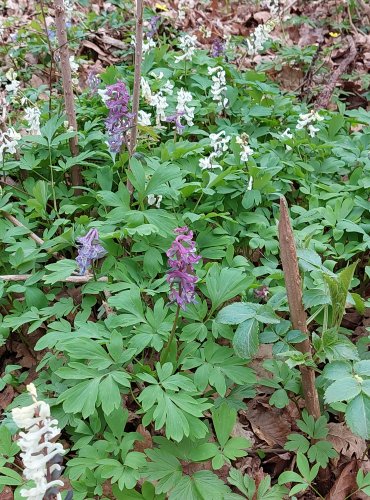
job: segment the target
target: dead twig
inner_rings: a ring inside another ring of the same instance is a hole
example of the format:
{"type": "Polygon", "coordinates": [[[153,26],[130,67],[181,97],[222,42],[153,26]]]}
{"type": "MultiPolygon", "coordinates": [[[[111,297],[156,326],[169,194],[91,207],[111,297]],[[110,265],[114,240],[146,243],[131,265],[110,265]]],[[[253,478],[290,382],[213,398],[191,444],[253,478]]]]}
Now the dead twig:
{"type": "MultiPolygon", "coordinates": [[[[294,329],[302,331],[308,338],[302,342],[296,344],[296,348],[310,359],[311,357],[311,347],[307,325],[307,317],[303,305],[302,288],[295,243],[286,200],[283,196],[280,200],[280,217],[278,229],[279,234],[280,256],[285,278],[285,282],[292,326],[294,329]]],[[[302,378],[302,386],[307,410],[315,419],[319,418],[321,414],[317,390],[315,384],[315,372],[313,368],[306,366],[300,366],[302,378]]]]}
{"type": "MultiPolygon", "coordinates": [[[[60,63],[64,96],[65,108],[69,125],[73,130],[77,132],[77,124],[73,92],[71,68],[70,64],[66,25],[65,20],[65,9],[63,0],[55,0],[55,21],[58,44],[58,51],[60,59],[60,63]]],[[[82,186],[83,181],[82,178],[81,167],[75,164],[71,169],[71,177],[73,186],[82,186]]],[[[79,153],[77,134],[69,140],[70,148],[72,156],[77,156],[79,153]]],[[[81,194],[81,189],[75,188],[75,194],[77,195],[81,194]]]]}
{"type": "Polygon", "coordinates": [[[22,223],[12,215],[7,212],[2,211],[2,213],[6,219],[8,219],[13,225],[27,229],[28,232],[29,230],[29,238],[33,239],[37,244],[41,245],[45,242],[40,237],[31,231],[22,223]]]}
{"type": "MultiPolygon", "coordinates": [[[[66,282],[83,284],[95,280],[95,277],[92,275],[88,275],[84,276],[70,276],[64,279],[57,280],[61,282],[66,282]]],[[[21,281],[25,281],[32,277],[32,274],[20,274],[18,275],[0,275],[0,281],[10,281],[14,282],[21,281]]],[[[95,281],[104,282],[108,282],[108,276],[103,276],[96,279],[98,280],[95,281]]]]}
{"type": "Polygon", "coordinates": [[[348,67],[354,60],[357,54],[356,46],[354,41],[352,37],[348,35],[347,39],[349,47],[349,52],[346,58],[343,59],[336,70],[332,74],[329,81],[325,87],[318,96],[315,105],[315,109],[320,109],[327,108],[339,77],[344,73],[348,67]]]}

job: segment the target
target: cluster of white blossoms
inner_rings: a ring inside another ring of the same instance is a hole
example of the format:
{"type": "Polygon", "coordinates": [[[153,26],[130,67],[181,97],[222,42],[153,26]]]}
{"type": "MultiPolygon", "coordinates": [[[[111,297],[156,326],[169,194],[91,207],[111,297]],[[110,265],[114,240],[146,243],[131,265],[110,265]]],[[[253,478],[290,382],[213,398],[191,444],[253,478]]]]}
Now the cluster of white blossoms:
{"type": "Polygon", "coordinates": [[[258,25],[257,27],[251,35],[249,39],[246,40],[248,54],[253,57],[263,50],[265,42],[270,38],[270,32],[274,29],[275,25],[275,20],[271,20],[263,24],[258,25]]]}
{"type": "Polygon", "coordinates": [[[183,21],[186,17],[186,13],[193,9],[195,6],[195,1],[193,0],[179,0],[178,3],[177,9],[178,13],[178,19],[179,21],[183,21]]]}
{"type": "Polygon", "coordinates": [[[188,126],[191,126],[195,123],[193,122],[194,116],[194,112],[195,108],[187,105],[192,101],[193,98],[191,93],[182,88],[178,91],[177,98],[177,104],[176,109],[177,113],[183,117],[186,121],[188,126]]]}
{"type": "Polygon", "coordinates": [[[242,133],[241,135],[236,137],[236,143],[240,145],[241,149],[240,156],[240,160],[243,162],[247,162],[250,156],[253,155],[254,151],[249,145],[249,137],[246,133],[242,133]]]}
{"type": "Polygon", "coordinates": [[[226,107],[228,100],[225,95],[227,89],[226,84],[226,75],[224,69],[220,66],[212,68],[208,66],[208,75],[212,75],[212,80],[211,93],[214,101],[218,103],[218,105],[222,108],[226,107]]]}
{"type": "Polygon", "coordinates": [[[15,131],[13,127],[9,127],[6,131],[2,132],[0,129],[0,161],[2,161],[5,153],[15,154],[17,150],[16,149],[18,142],[21,138],[21,135],[15,131]]]}
{"type": "Polygon", "coordinates": [[[179,41],[179,48],[182,50],[183,54],[179,56],[175,56],[175,63],[185,60],[191,61],[195,51],[197,42],[197,39],[195,35],[183,34],[185,35],[180,36],[179,41]]]}
{"type": "Polygon", "coordinates": [[[162,199],[162,195],[158,195],[157,197],[153,194],[149,194],[147,198],[148,204],[148,205],[152,206],[153,204],[156,208],[160,208],[160,206],[162,199]]]}
{"type": "MultiPolygon", "coordinates": [[[[142,53],[145,54],[153,48],[157,47],[156,46],[156,43],[154,39],[151,37],[146,37],[146,38],[142,40],[142,53]]],[[[135,48],[136,46],[136,39],[135,35],[131,35],[131,46],[135,48]]]]}
{"type": "Polygon", "coordinates": [[[38,107],[27,107],[25,110],[25,118],[28,123],[28,131],[30,135],[41,135],[40,126],[40,117],[41,113],[38,107]]]}
{"type": "Polygon", "coordinates": [[[324,117],[320,116],[317,112],[312,110],[312,111],[306,114],[300,114],[299,117],[296,127],[297,130],[301,130],[305,128],[307,128],[308,132],[311,137],[315,137],[316,134],[319,130],[319,128],[314,126],[314,123],[324,120],[324,117]]]}
{"type": "Polygon", "coordinates": [[[282,2],[279,0],[264,0],[261,4],[262,7],[267,8],[274,17],[278,15],[281,5],[282,2]]]}
{"type": "Polygon", "coordinates": [[[66,21],[71,21],[72,16],[74,8],[74,0],[63,0],[63,5],[64,5],[66,21]]]}
{"type": "Polygon", "coordinates": [[[226,135],[225,131],[222,131],[216,134],[210,134],[209,136],[213,150],[209,156],[201,159],[200,158],[199,165],[202,170],[208,169],[223,168],[214,160],[219,157],[228,150],[228,144],[232,138],[226,135]]]}
{"type": "MultiPolygon", "coordinates": [[[[166,121],[166,116],[165,111],[169,105],[165,94],[169,95],[173,94],[174,85],[169,81],[165,83],[159,92],[153,93],[148,82],[142,76],[141,81],[141,95],[149,105],[155,107],[156,111],[156,125],[160,126],[161,122],[166,121]]],[[[163,79],[163,72],[162,77],[163,79]]]]}
{"type": "Polygon", "coordinates": [[[142,126],[151,126],[151,114],[146,112],[142,110],[141,109],[138,113],[138,124],[142,126]]]}
{"type": "Polygon", "coordinates": [[[20,81],[17,80],[17,74],[12,67],[11,69],[9,69],[5,75],[6,79],[11,83],[9,83],[5,85],[5,89],[8,93],[12,93],[14,98],[17,93],[19,89],[20,85],[20,81]]]}
{"type": "MultiPolygon", "coordinates": [[[[17,442],[22,451],[21,456],[24,466],[24,477],[28,480],[34,480],[35,486],[30,489],[23,489],[19,492],[21,496],[32,500],[43,500],[45,494],[49,489],[63,486],[63,482],[59,479],[55,479],[47,480],[48,475],[51,478],[60,476],[61,467],[58,463],[57,456],[61,456],[65,453],[62,444],[53,442],[53,441],[60,433],[60,429],[57,427],[58,421],[51,418],[50,409],[49,405],[42,401],[37,400],[36,388],[33,384],[29,384],[27,388],[34,402],[29,406],[22,408],[14,408],[12,411],[12,416],[15,423],[20,429],[26,430],[19,433],[19,438],[17,442]]],[[[61,495],[56,492],[55,497],[59,500],[61,499],[61,495]]]]}

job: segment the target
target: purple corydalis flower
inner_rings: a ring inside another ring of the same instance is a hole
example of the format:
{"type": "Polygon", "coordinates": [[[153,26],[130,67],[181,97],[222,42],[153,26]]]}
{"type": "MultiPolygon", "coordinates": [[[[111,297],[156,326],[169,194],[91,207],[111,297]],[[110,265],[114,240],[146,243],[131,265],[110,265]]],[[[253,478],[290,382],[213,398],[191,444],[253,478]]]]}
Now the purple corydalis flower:
{"type": "Polygon", "coordinates": [[[153,37],[158,30],[158,23],[160,19],[160,16],[152,16],[149,21],[148,26],[148,30],[146,34],[147,38],[153,38],[153,37]]]}
{"type": "Polygon", "coordinates": [[[256,297],[261,299],[266,300],[269,294],[269,287],[265,285],[262,285],[262,286],[254,290],[254,293],[256,297]]]}
{"type": "Polygon", "coordinates": [[[96,94],[99,86],[101,82],[101,80],[98,74],[95,70],[91,70],[88,75],[87,80],[87,84],[90,90],[90,95],[92,95],[96,94]]]}
{"type": "Polygon", "coordinates": [[[219,39],[215,39],[212,46],[211,53],[212,57],[218,57],[224,54],[225,50],[225,43],[223,40],[219,39]]]}
{"type": "Polygon", "coordinates": [[[201,256],[196,254],[195,242],[193,240],[193,233],[186,226],[175,229],[176,237],[166,254],[168,258],[168,262],[170,269],[167,275],[167,281],[170,285],[170,291],[169,298],[171,302],[176,302],[184,311],[187,304],[195,302],[195,284],[197,280],[194,269],[194,265],[200,260],[201,256]]]}
{"type": "Polygon", "coordinates": [[[128,105],[130,98],[130,96],[126,86],[121,80],[116,83],[106,87],[105,96],[105,103],[109,110],[108,116],[105,122],[106,128],[109,135],[108,142],[111,151],[115,153],[119,153],[124,142],[124,135],[131,123],[132,114],[128,112],[128,105]]]}
{"type": "Polygon", "coordinates": [[[184,111],[176,111],[176,113],[167,117],[166,120],[166,122],[173,123],[175,123],[176,128],[177,132],[181,135],[185,127],[185,126],[181,124],[181,118],[184,114],[184,111]]]}
{"type": "Polygon", "coordinates": [[[91,265],[93,261],[103,257],[107,253],[105,249],[100,244],[98,240],[99,239],[98,230],[92,227],[84,237],[77,238],[78,246],[78,256],[76,257],[76,261],[79,267],[80,275],[85,275],[86,271],[91,265]]]}

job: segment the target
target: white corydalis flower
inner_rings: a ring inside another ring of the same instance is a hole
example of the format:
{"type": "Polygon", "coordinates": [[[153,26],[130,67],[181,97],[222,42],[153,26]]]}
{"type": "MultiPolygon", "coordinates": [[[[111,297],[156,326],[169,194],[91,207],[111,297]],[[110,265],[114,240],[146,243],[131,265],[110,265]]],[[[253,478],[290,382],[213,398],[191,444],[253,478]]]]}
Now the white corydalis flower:
{"type": "Polygon", "coordinates": [[[22,497],[34,500],[43,500],[45,494],[50,488],[63,486],[63,482],[58,479],[47,480],[56,471],[61,471],[61,467],[58,463],[57,456],[62,456],[65,452],[62,445],[52,441],[60,434],[60,430],[57,426],[58,422],[51,417],[49,404],[37,400],[37,394],[34,384],[29,384],[27,388],[33,400],[33,404],[23,408],[14,408],[12,411],[12,416],[15,423],[19,428],[26,430],[19,433],[19,438],[17,442],[21,449],[21,457],[25,468],[23,473],[26,480],[32,480],[36,486],[29,489],[21,489],[20,494],[22,497]]]}
{"type": "Polygon", "coordinates": [[[9,127],[5,132],[0,131],[0,160],[1,162],[5,153],[15,154],[17,150],[16,149],[18,142],[21,138],[21,135],[15,131],[13,127],[9,127]]]}
{"type": "Polygon", "coordinates": [[[324,117],[321,116],[316,112],[312,110],[311,112],[304,114],[300,114],[298,120],[296,127],[297,130],[302,130],[306,127],[311,137],[315,137],[316,134],[320,129],[314,126],[314,123],[324,120],[324,117]]]}
{"type": "Polygon", "coordinates": [[[178,3],[177,7],[178,15],[178,20],[180,21],[184,21],[186,16],[186,13],[193,9],[195,6],[195,1],[193,0],[179,0],[178,3]]]}
{"type": "Polygon", "coordinates": [[[208,74],[212,76],[212,81],[211,92],[213,100],[218,103],[219,107],[226,107],[228,100],[225,96],[227,88],[226,85],[226,76],[225,72],[222,67],[219,66],[214,68],[208,67],[208,74]]]}
{"type": "Polygon", "coordinates": [[[251,35],[250,38],[246,40],[248,54],[251,56],[256,56],[259,52],[263,50],[265,42],[270,38],[270,32],[274,29],[275,25],[275,20],[271,20],[263,24],[258,25],[254,31],[251,35]]]}
{"type": "Polygon", "coordinates": [[[72,54],[69,58],[70,65],[72,73],[77,73],[79,69],[79,65],[75,60],[75,56],[73,55],[72,54]]]}
{"type": "Polygon", "coordinates": [[[162,121],[166,121],[166,118],[165,111],[168,106],[168,104],[167,100],[165,96],[163,96],[161,92],[152,95],[150,104],[156,108],[156,123],[159,127],[162,121]]]}
{"type": "Polygon", "coordinates": [[[178,91],[177,98],[177,103],[176,110],[186,121],[188,126],[194,126],[193,118],[194,120],[194,112],[195,108],[187,105],[192,101],[193,98],[191,93],[182,88],[178,91]]]}
{"type": "Polygon", "coordinates": [[[185,34],[179,37],[179,47],[182,51],[184,53],[180,56],[175,56],[175,63],[185,60],[191,61],[195,51],[196,47],[197,40],[196,36],[187,34],[185,34]]]}
{"type": "Polygon", "coordinates": [[[145,78],[143,77],[141,77],[141,94],[142,96],[149,105],[151,102],[152,96],[152,92],[149,84],[145,78]]]}
{"type": "Polygon", "coordinates": [[[147,198],[148,204],[148,205],[152,206],[153,205],[157,208],[158,208],[159,210],[162,199],[162,195],[158,195],[158,197],[157,197],[153,194],[149,194],[147,198]]]}
{"type": "Polygon", "coordinates": [[[6,91],[13,94],[14,97],[17,93],[19,89],[20,85],[20,81],[17,80],[17,74],[13,68],[11,68],[6,72],[5,76],[6,78],[10,83],[6,84],[5,87],[6,91]]]}
{"type": "Polygon", "coordinates": [[[142,126],[151,126],[151,114],[146,112],[142,110],[139,110],[138,115],[138,124],[142,126]]]}
{"type": "Polygon", "coordinates": [[[40,126],[40,117],[41,113],[38,107],[27,107],[25,110],[25,119],[28,123],[28,127],[29,127],[28,131],[30,135],[41,135],[40,126]]]}
{"type": "Polygon", "coordinates": [[[248,142],[250,137],[246,134],[244,133],[240,135],[242,136],[237,136],[236,139],[236,143],[240,145],[241,149],[240,156],[240,160],[243,162],[247,162],[250,156],[253,155],[254,151],[249,145],[248,142]]]}
{"type": "Polygon", "coordinates": [[[213,150],[209,156],[205,158],[200,159],[199,165],[202,170],[209,169],[222,168],[218,163],[214,162],[214,159],[219,158],[222,154],[228,150],[228,144],[232,138],[226,135],[225,131],[222,131],[218,133],[210,134],[209,136],[213,150]]]}

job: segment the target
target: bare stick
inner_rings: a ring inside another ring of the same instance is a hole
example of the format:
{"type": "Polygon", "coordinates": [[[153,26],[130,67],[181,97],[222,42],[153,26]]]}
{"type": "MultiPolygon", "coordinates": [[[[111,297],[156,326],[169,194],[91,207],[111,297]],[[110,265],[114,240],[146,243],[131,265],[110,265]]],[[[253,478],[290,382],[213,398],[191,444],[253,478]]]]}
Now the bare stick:
{"type": "MultiPolygon", "coordinates": [[[[55,21],[58,44],[58,50],[60,58],[60,62],[64,96],[65,108],[68,121],[70,127],[77,132],[77,124],[74,100],[72,81],[71,69],[69,57],[70,57],[69,52],[65,19],[65,9],[63,0],[55,0],[55,21]]],[[[81,186],[83,182],[81,172],[81,167],[75,164],[71,169],[72,186],[81,186]]],[[[70,148],[72,156],[77,156],[79,152],[78,145],[78,140],[77,135],[69,139],[70,148]]],[[[81,190],[79,189],[75,189],[75,194],[80,194],[81,190]]]]}
{"type": "Polygon", "coordinates": [[[13,225],[27,229],[29,232],[29,237],[34,240],[37,244],[41,245],[45,242],[41,238],[27,228],[26,226],[13,216],[7,212],[2,212],[5,218],[9,220],[13,225]]]}
{"type": "Polygon", "coordinates": [[[349,53],[346,58],[343,59],[337,68],[332,74],[330,78],[328,83],[322,91],[318,96],[315,104],[315,108],[318,109],[327,108],[339,77],[345,72],[347,68],[354,60],[357,54],[356,46],[354,41],[352,37],[348,35],[347,39],[349,47],[349,53]]]}
{"type": "MultiPolygon", "coordinates": [[[[309,334],[307,327],[307,318],[303,303],[301,278],[300,277],[295,243],[286,200],[283,196],[280,200],[280,217],[278,230],[279,232],[280,256],[284,273],[289,307],[292,325],[294,329],[298,329],[308,336],[309,334]]],[[[305,366],[301,366],[300,369],[302,377],[302,382],[303,390],[307,411],[317,420],[321,415],[318,395],[315,384],[315,373],[312,368],[305,366]]],[[[311,347],[309,338],[295,345],[298,350],[309,357],[311,357],[311,347]]]]}
{"type": "MultiPolygon", "coordinates": [[[[63,282],[80,283],[81,284],[86,283],[90,281],[94,281],[95,279],[93,275],[87,275],[85,276],[70,276],[64,279],[57,280],[63,282]]],[[[33,276],[32,274],[21,274],[17,275],[0,275],[0,281],[25,281],[33,276]]],[[[108,276],[103,276],[97,279],[97,281],[102,282],[108,282],[108,276]]]]}
{"type": "MultiPolygon", "coordinates": [[[[143,39],[143,0],[136,0],[136,32],[135,36],[134,77],[132,111],[132,125],[129,143],[129,152],[131,157],[135,153],[137,142],[138,115],[139,109],[140,90],[141,80],[142,51],[143,39]]],[[[127,181],[127,187],[131,195],[133,193],[133,187],[128,179],[127,181]]]]}

